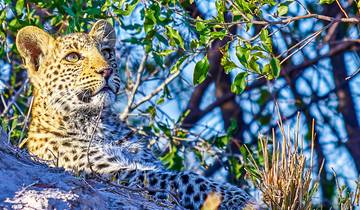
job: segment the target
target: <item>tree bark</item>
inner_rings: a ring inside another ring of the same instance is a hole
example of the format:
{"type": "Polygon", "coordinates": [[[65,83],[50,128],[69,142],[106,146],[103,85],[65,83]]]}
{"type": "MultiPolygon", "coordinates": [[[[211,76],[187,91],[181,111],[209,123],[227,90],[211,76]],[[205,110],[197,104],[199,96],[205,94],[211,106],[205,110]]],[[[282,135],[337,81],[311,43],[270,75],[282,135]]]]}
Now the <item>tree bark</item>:
{"type": "MultiPolygon", "coordinates": [[[[347,76],[347,72],[345,60],[345,55],[342,53],[331,57],[330,59],[333,70],[333,78],[337,89],[336,94],[338,98],[338,111],[342,114],[348,136],[348,140],[346,143],[346,147],[351,155],[355,163],[356,168],[359,173],[360,169],[360,128],[356,113],[355,106],[351,92],[350,88],[349,83],[343,83],[343,82],[347,76]]],[[[346,30],[344,24],[340,25],[337,25],[333,32],[333,36],[328,38],[331,40],[341,40],[344,38],[346,30]]],[[[326,15],[337,16],[335,15],[342,16],[342,14],[339,10],[337,4],[327,6],[324,10],[326,15]]],[[[331,45],[330,50],[334,48],[331,45]]]]}

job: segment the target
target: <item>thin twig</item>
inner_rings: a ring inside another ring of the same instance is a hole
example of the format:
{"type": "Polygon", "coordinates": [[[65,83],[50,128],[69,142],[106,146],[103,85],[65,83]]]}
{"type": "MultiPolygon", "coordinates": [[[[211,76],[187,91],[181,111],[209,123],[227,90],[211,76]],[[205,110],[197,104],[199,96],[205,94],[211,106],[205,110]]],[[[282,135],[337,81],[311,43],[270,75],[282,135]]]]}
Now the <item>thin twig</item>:
{"type": "Polygon", "coordinates": [[[343,8],[338,0],[336,0],[336,2],[339,7],[341,11],[347,19],[348,18],[349,18],[347,14],[343,8]]]}
{"type": "Polygon", "coordinates": [[[349,76],[345,78],[345,80],[349,80],[356,76],[360,71],[360,66],[358,69],[349,76]]]}
{"type": "Polygon", "coordinates": [[[177,72],[173,74],[169,77],[157,88],[152,92],[146,96],[141,99],[138,103],[131,107],[131,110],[133,110],[140,106],[142,104],[149,100],[156,95],[162,90],[164,89],[166,85],[167,85],[175,79],[180,73],[180,71],[177,71],[177,72]]]}
{"type": "Polygon", "coordinates": [[[28,125],[29,120],[31,112],[31,111],[33,104],[34,98],[35,97],[31,96],[30,103],[30,105],[28,109],[28,112],[24,121],[24,123],[21,133],[20,137],[17,143],[19,144],[21,143],[24,136],[24,132],[28,125]]]}
{"type": "Polygon", "coordinates": [[[141,78],[143,73],[145,69],[145,64],[148,56],[149,55],[145,54],[142,59],[140,63],[139,67],[137,71],[137,77],[135,83],[129,96],[127,105],[124,110],[120,116],[120,118],[123,122],[128,116],[129,112],[130,112],[134,109],[131,109],[133,103],[135,98],[136,93],[141,83],[142,78],[141,78]]]}
{"type": "Polygon", "coordinates": [[[19,96],[23,91],[28,83],[29,79],[26,79],[24,83],[22,85],[19,90],[17,90],[11,100],[7,105],[4,110],[1,114],[0,116],[3,117],[4,117],[7,112],[8,112],[10,108],[16,101],[19,96]]]}
{"type": "Polygon", "coordinates": [[[334,23],[333,22],[331,23],[330,23],[326,26],[321,29],[313,34],[313,36],[308,39],[303,45],[298,48],[293,52],[283,59],[280,63],[281,64],[282,64],[291,57],[299,51],[301,50],[308,44],[312,41],[319,35],[324,31],[330,26],[334,23]]]}

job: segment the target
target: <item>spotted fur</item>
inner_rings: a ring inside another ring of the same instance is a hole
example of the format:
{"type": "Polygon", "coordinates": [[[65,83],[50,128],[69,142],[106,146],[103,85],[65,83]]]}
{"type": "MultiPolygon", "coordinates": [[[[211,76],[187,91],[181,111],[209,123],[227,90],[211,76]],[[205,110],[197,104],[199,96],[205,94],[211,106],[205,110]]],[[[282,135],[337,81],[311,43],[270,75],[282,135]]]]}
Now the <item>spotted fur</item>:
{"type": "Polygon", "coordinates": [[[242,209],[247,205],[255,203],[253,199],[240,188],[227,184],[220,184],[191,172],[177,172],[167,171],[147,147],[147,139],[137,134],[133,134],[118,118],[111,109],[116,95],[120,89],[120,79],[116,71],[117,67],[114,48],[116,39],[113,27],[107,21],[101,20],[96,22],[89,33],[75,33],[54,38],[39,28],[32,26],[27,26],[18,32],[16,41],[17,47],[22,57],[33,87],[34,101],[31,111],[32,116],[26,143],[29,152],[46,161],[50,166],[61,167],[74,172],[96,173],[125,185],[163,190],[153,194],[158,199],[170,199],[170,193],[174,194],[184,208],[191,209],[200,209],[209,194],[216,193],[220,196],[222,201],[220,209],[242,209]]]}

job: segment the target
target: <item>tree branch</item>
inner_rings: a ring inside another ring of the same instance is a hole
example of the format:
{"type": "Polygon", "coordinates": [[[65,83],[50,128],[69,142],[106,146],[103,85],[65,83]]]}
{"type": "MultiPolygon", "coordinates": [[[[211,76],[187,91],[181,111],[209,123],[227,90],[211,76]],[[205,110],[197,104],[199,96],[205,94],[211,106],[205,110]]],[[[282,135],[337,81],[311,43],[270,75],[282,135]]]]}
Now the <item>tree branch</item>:
{"type": "Polygon", "coordinates": [[[146,55],[148,54],[144,55],[140,63],[139,67],[137,71],[137,75],[135,83],[129,96],[128,102],[123,112],[120,116],[120,118],[123,122],[128,116],[129,112],[130,112],[134,109],[131,109],[132,104],[133,104],[136,93],[141,83],[141,78],[143,73],[145,69],[145,65],[148,55],[146,55]]]}
{"type": "Polygon", "coordinates": [[[165,88],[165,86],[169,84],[171,82],[176,78],[177,78],[180,73],[180,70],[179,70],[166,79],[161,85],[152,92],[138,101],[136,104],[132,106],[130,110],[133,110],[140,106],[142,104],[149,100],[156,95],[165,88]]]}

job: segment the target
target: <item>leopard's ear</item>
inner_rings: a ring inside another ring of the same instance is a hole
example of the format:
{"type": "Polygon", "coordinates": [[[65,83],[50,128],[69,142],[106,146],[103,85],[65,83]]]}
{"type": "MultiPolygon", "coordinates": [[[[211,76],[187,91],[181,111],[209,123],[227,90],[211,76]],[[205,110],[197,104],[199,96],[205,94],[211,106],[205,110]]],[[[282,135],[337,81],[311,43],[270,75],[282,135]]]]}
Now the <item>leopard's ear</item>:
{"type": "Polygon", "coordinates": [[[25,65],[28,70],[30,74],[36,73],[38,71],[41,61],[42,56],[46,53],[47,49],[53,44],[54,38],[50,35],[41,29],[37,27],[33,26],[27,26],[18,31],[16,38],[16,45],[19,52],[22,58],[24,59],[25,65]]]}
{"type": "Polygon", "coordinates": [[[108,21],[104,20],[98,20],[93,26],[90,32],[89,31],[89,35],[93,37],[100,42],[112,48],[115,47],[116,40],[116,36],[115,31],[113,27],[108,21]]]}

